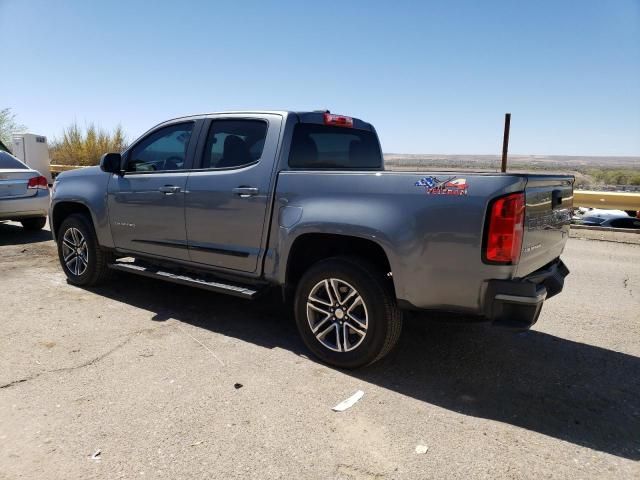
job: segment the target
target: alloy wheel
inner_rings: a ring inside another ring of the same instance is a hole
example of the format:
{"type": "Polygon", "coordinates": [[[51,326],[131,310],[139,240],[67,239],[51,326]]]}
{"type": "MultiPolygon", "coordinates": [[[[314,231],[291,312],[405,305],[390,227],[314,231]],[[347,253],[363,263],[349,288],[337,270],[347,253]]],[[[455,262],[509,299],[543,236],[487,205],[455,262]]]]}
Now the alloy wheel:
{"type": "Polygon", "coordinates": [[[85,238],[78,228],[70,227],[65,232],[63,236],[62,249],[63,261],[68,270],[73,274],[77,276],[84,274],[88,266],[89,256],[87,243],[85,238]]]}
{"type": "Polygon", "coordinates": [[[354,350],[362,343],[366,336],[368,327],[368,313],[366,305],[362,297],[354,287],[345,281],[337,278],[329,278],[319,281],[311,290],[307,299],[307,318],[309,326],[314,336],[324,347],[337,352],[348,352],[354,350]]]}

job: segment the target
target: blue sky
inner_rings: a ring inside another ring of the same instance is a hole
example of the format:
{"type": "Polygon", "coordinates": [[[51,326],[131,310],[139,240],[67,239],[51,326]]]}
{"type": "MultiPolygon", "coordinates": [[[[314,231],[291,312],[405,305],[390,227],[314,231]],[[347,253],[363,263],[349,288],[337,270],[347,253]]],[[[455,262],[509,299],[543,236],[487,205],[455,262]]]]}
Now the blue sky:
{"type": "Polygon", "coordinates": [[[132,139],[162,120],[185,114],[232,109],[329,109],[368,120],[376,126],[385,152],[420,153],[496,153],[500,151],[504,112],[512,112],[511,153],[586,155],[640,155],[640,0],[522,1],[254,1],[78,1],[0,0],[0,35],[5,69],[0,77],[0,108],[10,106],[29,130],[55,138],[69,122],[94,122],[109,129],[120,122],[132,139]]]}

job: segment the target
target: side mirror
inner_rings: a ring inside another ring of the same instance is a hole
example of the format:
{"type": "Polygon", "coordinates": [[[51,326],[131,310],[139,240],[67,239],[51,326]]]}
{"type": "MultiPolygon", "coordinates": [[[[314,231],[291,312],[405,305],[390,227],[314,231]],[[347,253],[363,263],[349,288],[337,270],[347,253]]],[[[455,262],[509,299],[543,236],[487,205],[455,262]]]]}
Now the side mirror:
{"type": "Polygon", "coordinates": [[[100,167],[102,171],[109,173],[114,173],[121,174],[121,167],[122,157],[120,153],[105,153],[101,158],[100,163],[100,167]]]}

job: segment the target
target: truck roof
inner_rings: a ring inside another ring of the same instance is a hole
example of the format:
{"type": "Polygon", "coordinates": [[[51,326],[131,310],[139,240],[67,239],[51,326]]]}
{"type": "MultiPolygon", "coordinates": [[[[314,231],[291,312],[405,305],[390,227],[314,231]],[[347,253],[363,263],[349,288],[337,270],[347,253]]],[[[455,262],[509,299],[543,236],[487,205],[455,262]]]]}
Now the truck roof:
{"type": "MultiPolygon", "coordinates": [[[[200,118],[212,115],[237,114],[255,115],[266,114],[272,114],[285,116],[292,115],[296,115],[301,123],[323,123],[323,117],[325,113],[333,113],[328,110],[303,111],[281,110],[230,110],[228,111],[220,111],[189,115],[177,117],[160,123],[162,124],[172,122],[176,120],[200,118]]],[[[347,116],[353,119],[353,128],[368,130],[374,131],[373,126],[366,122],[355,117],[347,116]]]]}

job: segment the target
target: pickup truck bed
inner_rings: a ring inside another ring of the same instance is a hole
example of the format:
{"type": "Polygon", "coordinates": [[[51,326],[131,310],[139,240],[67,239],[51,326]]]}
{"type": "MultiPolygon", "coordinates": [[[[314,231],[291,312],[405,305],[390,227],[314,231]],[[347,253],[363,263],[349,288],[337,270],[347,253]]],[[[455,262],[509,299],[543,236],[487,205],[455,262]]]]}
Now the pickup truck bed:
{"type": "Polygon", "coordinates": [[[568,271],[559,258],[568,237],[573,181],[571,176],[451,172],[386,172],[374,127],[360,120],[321,112],[230,112],[182,118],[160,124],[135,142],[124,154],[105,154],[100,167],[61,174],[55,183],[50,215],[63,269],[73,284],[96,284],[113,268],[254,299],[264,289],[281,288],[285,300],[293,300],[297,324],[305,343],[322,361],[343,367],[356,367],[379,359],[390,350],[399,336],[402,310],[438,310],[482,316],[504,326],[527,328],[537,321],[543,302],[560,291],[568,271]]]}
{"type": "MultiPolygon", "coordinates": [[[[294,242],[288,239],[316,230],[319,223],[330,232],[337,232],[352,237],[374,238],[387,255],[394,279],[396,297],[407,307],[423,309],[437,309],[481,313],[483,297],[483,283],[488,279],[509,279],[526,276],[560,256],[568,235],[568,213],[572,193],[570,181],[562,177],[465,173],[468,192],[466,196],[425,195],[423,188],[414,186],[417,181],[429,173],[371,172],[280,172],[275,203],[280,206],[278,223],[272,226],[271,238],[281,238],[282,254],[287,256],[287,245],[294,242]],[[497,265],[483,261],[481,251],[485,223],[489,199],[518,191],[527,191],[526,225],[521,258],[517,265],[497,265]],[[543,207],[544,191],[548,194],[554,189],[561,190],[564,203],[561,215],[549,215],[552,209],[543,207]],[[301,216],[294,225],[282,225],[293,217],[297,211],[301,216]],[[536,185],[529,194],[528,183],[536,185]]],[[[438,177],[460,177],[461,173],[439,173],[438,177]]],[[[275,281],[284,282],[285,278],[275,276],[275,281]]]]}

